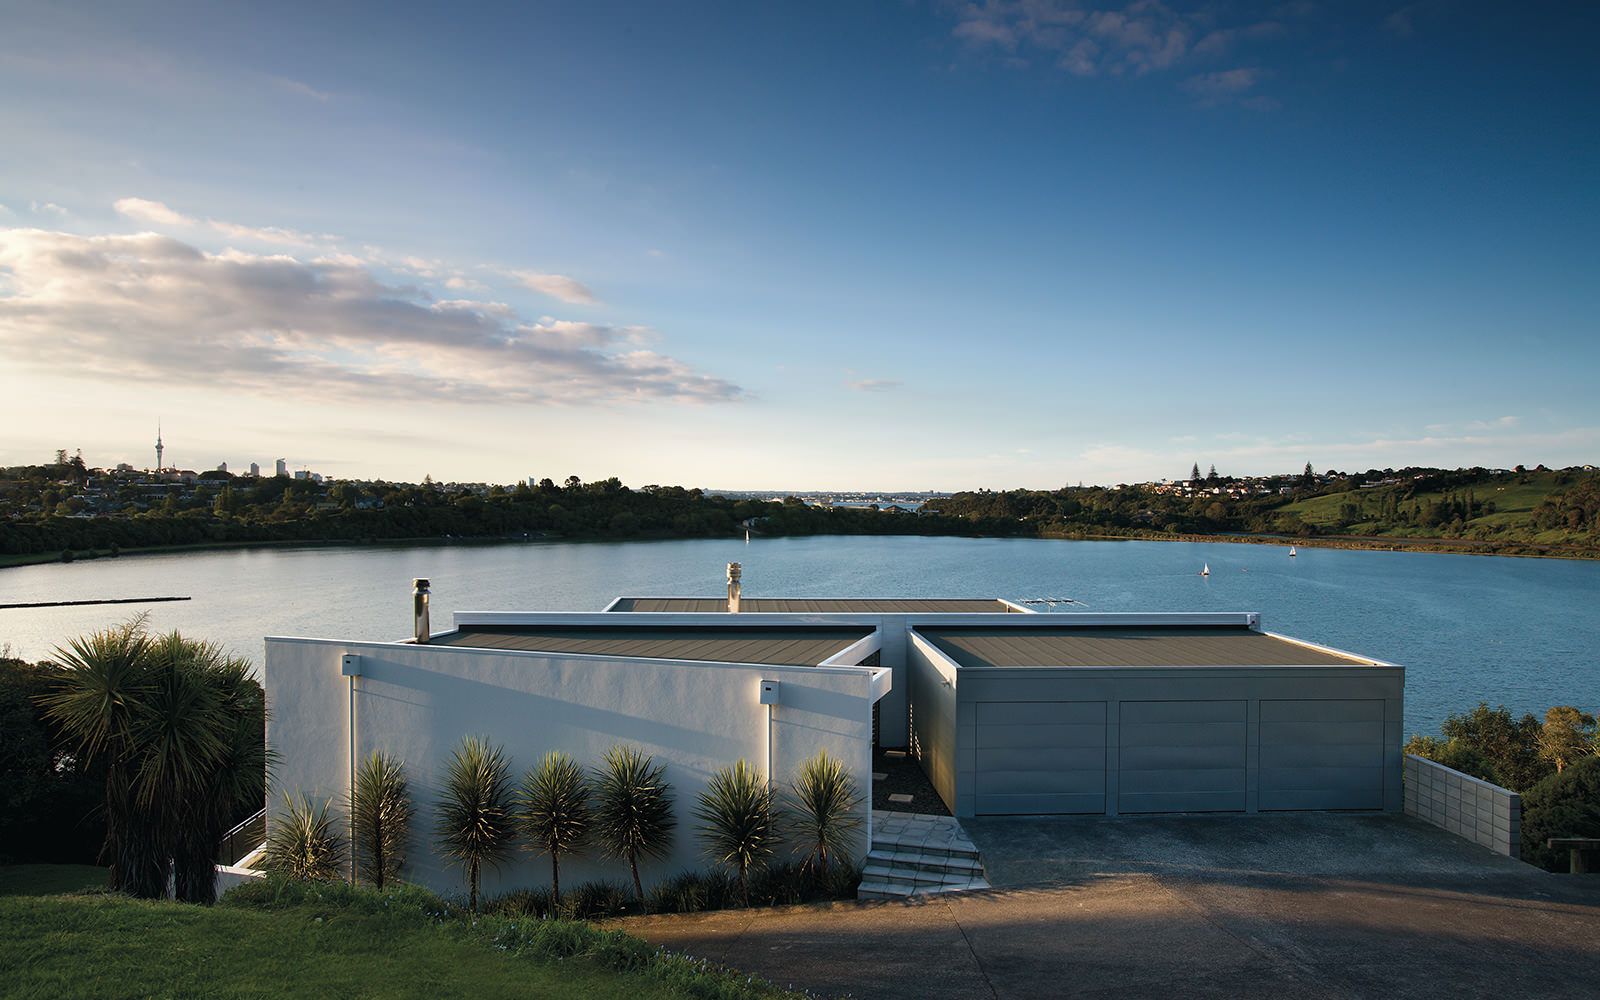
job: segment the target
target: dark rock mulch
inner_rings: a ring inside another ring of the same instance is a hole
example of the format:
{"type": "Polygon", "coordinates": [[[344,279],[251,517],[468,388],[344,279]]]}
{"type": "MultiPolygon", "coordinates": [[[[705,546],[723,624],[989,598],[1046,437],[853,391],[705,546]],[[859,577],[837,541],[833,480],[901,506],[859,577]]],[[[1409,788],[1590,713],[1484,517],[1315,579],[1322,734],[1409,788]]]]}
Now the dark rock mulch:
{"type": "Polygon", "coordinates": [[[939,797],[918,761],[907,753],[874,748],[873,771],[887,776],[872,782],[872,809],[938,815],[950,815],[950,811],[939,797]],[[890,794],[908,794],[912,796],[911,802],[890,802],[890,794]]]}

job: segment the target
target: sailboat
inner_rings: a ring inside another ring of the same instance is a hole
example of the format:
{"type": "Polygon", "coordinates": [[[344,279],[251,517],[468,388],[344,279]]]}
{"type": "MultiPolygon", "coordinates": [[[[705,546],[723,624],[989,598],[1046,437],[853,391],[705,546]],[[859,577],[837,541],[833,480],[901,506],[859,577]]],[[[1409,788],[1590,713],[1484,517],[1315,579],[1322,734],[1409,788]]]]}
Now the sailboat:
{"type": "Polygon", "coordinates": [[[1202,571],[1200,571],[1199,575],[1204,576],[1208,576],[1210,575],[1208,563],[1203,565],[1202,571]]]}
{"type": "Polygon", "coordinates": [[[1292,558],[1297,556],[1295,546],[1291,545],[1288,555],[1292,558]]]}

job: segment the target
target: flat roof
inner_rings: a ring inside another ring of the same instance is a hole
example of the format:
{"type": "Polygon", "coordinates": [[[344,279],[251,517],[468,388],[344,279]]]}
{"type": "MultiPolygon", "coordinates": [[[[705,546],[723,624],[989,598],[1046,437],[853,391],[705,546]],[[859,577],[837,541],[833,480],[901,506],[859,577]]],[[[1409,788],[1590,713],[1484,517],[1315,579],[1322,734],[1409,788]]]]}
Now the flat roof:
{"type": "Polygon", "coordinates": [[[782,665],[816,666],[875,631],[869,626],[700,626],[686,627],[634,626],[620,623],[603,626],[514,625],[474,625],[431,638],[429,644],[520,651],[782,665]]]}
{"type": "MultiPolygon", "coordinates": [[[[871,598],[845,599],[764,598],[742,597],[740,604],[743,613],[868,613],[883,614],[906,613],[916,614],[945,613],[1023,613],[996,598],[940,599],[906,598],[875,599],[871,598]]],[[[727,611],[727,597],[624,597],[616,600],[608,610],[619,612],[715,613],[727,611]]]]}
{"type": "Polygon", "coordinates": [[[1237,625],[1195,626],[1083,626],[1013,628],[997,627],[919,627],[914,630],[963,667],[1177,667],[1370,665],[1373,661],[1314,648],[1237,625]]]}

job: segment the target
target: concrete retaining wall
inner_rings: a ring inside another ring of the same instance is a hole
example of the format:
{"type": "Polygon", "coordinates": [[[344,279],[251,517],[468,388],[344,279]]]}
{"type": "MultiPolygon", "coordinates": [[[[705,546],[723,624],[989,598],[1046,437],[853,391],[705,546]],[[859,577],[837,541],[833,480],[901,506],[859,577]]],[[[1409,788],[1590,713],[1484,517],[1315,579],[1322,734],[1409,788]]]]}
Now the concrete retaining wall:
{"type": "Polygon", "coordinates": [[[1489,848],[1497,853],[1520,859],[1520,796],[1514,792],[1454,770],[1422,757],[1406,754],[1404,761],[1404,811],[1452,833],[1489,848]]]}

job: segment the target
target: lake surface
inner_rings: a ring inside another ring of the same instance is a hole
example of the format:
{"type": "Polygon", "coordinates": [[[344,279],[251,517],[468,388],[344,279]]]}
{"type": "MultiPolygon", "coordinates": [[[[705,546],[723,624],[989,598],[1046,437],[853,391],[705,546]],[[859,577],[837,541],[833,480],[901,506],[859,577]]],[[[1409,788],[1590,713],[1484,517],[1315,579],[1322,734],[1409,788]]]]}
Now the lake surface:
{"type": "Polygon", "coordinates": [[[803,538],[614,543],[577,543],[243,550],[122,558],[0,569],[0,603],[189,595],[187,602],[48,609],[0,609],[0,652],[40,660],[69,638],[149,611],[151,627],[215,641],[259,664],[264,635],[390,640],[409,636],[413,577],[432,580],[432,626],[442,631],[455,611],[599,610],[617,596],[708,596],[725,594],[725,563],[739,560],[747,597],[1070,597],[1092,611],[1260,611],[1264,629],[1406,666],[1406,732],[1434,734],[1445,715],[1486,702],[1540,715],[1554,703],[1600,710],[1600,562],[1301,548],[1293,559],[1286,545],[826,536],[803,538]]]}

